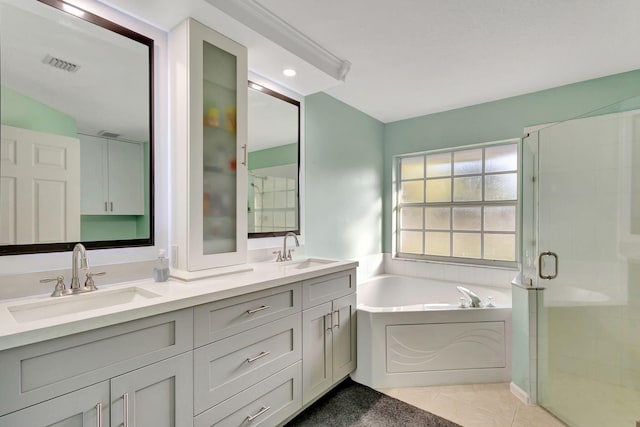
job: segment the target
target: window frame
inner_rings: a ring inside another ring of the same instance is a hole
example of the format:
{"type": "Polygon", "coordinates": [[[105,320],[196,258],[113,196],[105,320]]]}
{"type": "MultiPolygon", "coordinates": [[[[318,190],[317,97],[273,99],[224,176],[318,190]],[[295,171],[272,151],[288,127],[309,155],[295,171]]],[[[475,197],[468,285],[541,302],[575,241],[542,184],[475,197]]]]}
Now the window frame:
{"type": "Polygon", "coordinates": [[[394,211],[392,227],[393,235],[393,258],[399,259],[479,266],[517,269],[520,261],[521,231],[521,139],[514,138],[505,140],[448,148],[403,154],[394,156],[393,163],[393,189],[394,211]],[[480,258],[453,256],[454,246],[453,207],[479,207],[481,211],[480,216],[480,230],[459,230],[458,233],[478,234],[481,240],[480,249],[480,258]],[[505,175],[516,172],[516,200],[485,200],[485,176],[505,175]],[[515,171],[486,172],[486,154],[485,149],[506,145],[516,145],[517,165],[515,171]],[[505,260],[484,259],[484,238],[485,234],[496,235],[513,235],[515,240],[514,261],[505,260]],[[513,206],[515,210],[515,231],[501,231],[485,230],[485,207],[513,206]],[[482,200],[476,201],[454,201],[454,182],[455,178],[480,176],[482,200]],[[478,173],[470,173],[455,175],[454,153],[475,149],[482,149],[482,170],[478,173]],[[427,201],[426,188],[428,180],[447,178],[451,181],[451,193],[450,200],[446,202],[427,201]],[[425,254],[426,248],[426,232],[441,232],[449,234],[449,256],[431,255],[425,254]],[[446,176],[427,176],[427,155],[450,154],[450,174],[446,176]],[[426,209],[435,207],[449,208],[449,229],[434,229],[426,227],[426,209]],[[400,252],[401,231],[415,231],[423,233],[422,240],[422,254],[400,252]],[[423,182],[423,202],[413,203],[402,203],[400,198],[402,182],[423,182]],[[403,159],[422,156],[424,169],[422,178],[402,179],[401,163],[403,159]],[[413,207],[422,208],[422,228],[401,228],[401,216],[402,208],[413,207]]]}

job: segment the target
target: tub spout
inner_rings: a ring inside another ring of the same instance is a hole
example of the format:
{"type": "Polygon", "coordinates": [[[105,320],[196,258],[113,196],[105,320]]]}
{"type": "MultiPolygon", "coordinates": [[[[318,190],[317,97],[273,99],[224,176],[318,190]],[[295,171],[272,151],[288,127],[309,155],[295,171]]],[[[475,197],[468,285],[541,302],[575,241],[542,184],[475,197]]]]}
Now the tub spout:
{"type": "Polygon", "coordinates": [[[482,307],[481,300],[479,296],[469,289],[462,286],[457,286],[458,291],[468,298],[470,302],[469,306],[475,308],[477,308],[482,307]]]}

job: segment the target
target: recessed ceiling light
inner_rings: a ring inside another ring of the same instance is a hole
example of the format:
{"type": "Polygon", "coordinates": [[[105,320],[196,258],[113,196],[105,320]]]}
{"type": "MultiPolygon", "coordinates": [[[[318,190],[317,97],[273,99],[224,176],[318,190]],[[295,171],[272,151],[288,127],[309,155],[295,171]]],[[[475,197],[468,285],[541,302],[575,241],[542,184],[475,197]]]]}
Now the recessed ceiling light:
{"type": "Polygon", "coordinates": [[[292,77],[296,75],[296,70],[289,68],[287,68],[283,70],[283,74],[288,77],[292,77]]]}

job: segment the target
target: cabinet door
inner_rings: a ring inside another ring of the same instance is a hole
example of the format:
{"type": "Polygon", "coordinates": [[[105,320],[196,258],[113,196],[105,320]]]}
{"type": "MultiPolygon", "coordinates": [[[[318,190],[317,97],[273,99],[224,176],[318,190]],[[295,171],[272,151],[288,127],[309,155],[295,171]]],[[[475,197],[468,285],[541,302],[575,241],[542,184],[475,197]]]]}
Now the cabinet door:
{"type": "Polygon", "coordinates": [[[332,332],[333,340],[333,381],[335,382],[343,378],[356,368],[356,293],[337,299],[333,301],[333,310],[332,314],[333,320],[332,332]]]}
{"type": "Polygon", "coordinates": [[[108,176],[107,151],[107,143],[105,139],[92,136],[80,135],[81,146],[80,150],[81,160],[81,214],[86,215],[104,215],[108,214],[108,176]]]}
{"type": "Polygon", "coordinates": [[[308,403],[330,387],[333,383],[332,352],[331,313],[332,305],[330,301],[326,303],[303,311],[303,405],[308,403]]]}
{"type": "Polygon", "coordinates": [[[132,427],[176,427],[191,426],[193,422],[193,361],[192,352],[188,352],[168,359],[111,379],[111,427],[118,427],[124,426],[132,427]]]}
{"type": "Polygon", "coordinates": [[[108,142],[108,159],[109,177],[108,181],[109,195],[109,213],[119,215],[144,215],[144,196],[143,155],[142,144],[138,143],[110,140],[108,142]]]}
{"type": "Polygon", "coordinates": [[[41,426],[54,427],[83,427],[87,426],[94,427],[109,426],[109,381],[99,383],[61,396],[10,414],[0,418],[0,427],[11,427],[24,426],[37,427],[41,426]],[[101,414],[100,419],[98,415],[99,410],[101,414]]]}

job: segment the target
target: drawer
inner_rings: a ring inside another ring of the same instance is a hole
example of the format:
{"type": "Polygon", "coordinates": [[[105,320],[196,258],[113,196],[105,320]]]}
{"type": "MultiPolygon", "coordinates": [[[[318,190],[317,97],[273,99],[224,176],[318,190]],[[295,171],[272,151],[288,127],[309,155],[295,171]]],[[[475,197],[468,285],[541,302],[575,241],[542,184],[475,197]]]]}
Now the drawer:
{"type": "Polygon", "coordinates": [[[193,345],[193,309],[182,310],[54,339],[7,350],[0,352],[0,397],[0,415],[67,393],[192,349],[193,345]]]}
{"type": "Polygon", "coordinates": [[[356,269],[347,271],[339,272],[303,281],[303,288],[302,293],[303,303],[303,309],[309,308],[340,297],[347,295],[356,291],[356,269]]]}
{"type": "Polygon", "coordinates": [[[197,416],[194,420],[194,427],[223,426],[227,427],[257,425],[273,426],[277,425],[301,409],[301,378],[302,374],[301,361],[275,374],[255,385],[197,416]]]}
{"type": "Polygon", "coordinates": [[[194,351],[194,415],[199,413],[225,400],[301,359],[301,312],[199,348],[194,351]]]}
{"type": "Polygon", "coordinates": [[[301,311],[301,285],[298,283],[290,285],[278,287],[235,297],[195,307],[194,312],[194,345],[198,347],[233,335],[301,311]]]}

